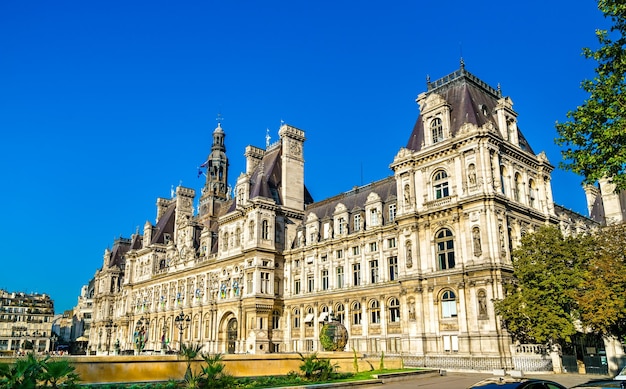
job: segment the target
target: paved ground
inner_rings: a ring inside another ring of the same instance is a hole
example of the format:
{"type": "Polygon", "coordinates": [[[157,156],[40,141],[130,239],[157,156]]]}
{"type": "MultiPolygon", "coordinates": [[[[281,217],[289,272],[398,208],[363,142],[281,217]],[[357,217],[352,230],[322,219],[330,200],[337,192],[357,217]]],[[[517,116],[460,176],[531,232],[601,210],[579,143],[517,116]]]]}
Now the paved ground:
{"type": "MultiPolygon", "coordinates": [[[[463,373],[447,372],[445,376],[434,375],[430,376],[413,378],[401,381],[391,382],[376,387],[387,389],[406,389],[413,388],[436,389],[466,389],[471,385],[485,378],[494,377],[492,374],[478,373],[463,373]]],[[[541,374],[535,375],[526,373],[525,377],[545,379],[557,382],[569,388],[576,385],[587,382],[591,380],[609,378],[601,376],[591,375],[565,374],[541,374]]]]}

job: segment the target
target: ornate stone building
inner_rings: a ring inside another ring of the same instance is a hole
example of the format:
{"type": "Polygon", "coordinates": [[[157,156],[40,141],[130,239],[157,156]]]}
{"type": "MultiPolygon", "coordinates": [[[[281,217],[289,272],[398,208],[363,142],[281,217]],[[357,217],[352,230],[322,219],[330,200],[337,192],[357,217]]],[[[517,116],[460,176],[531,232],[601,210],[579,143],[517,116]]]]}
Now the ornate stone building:
{"type": "Polygon", "coordinates": [[[245,149],[246,171],[238,176],[232,197],[229,192],[225,134],[220,125],[214,131],[211,151],[205,164],[206,178],[196,211],[194,207],[195,190],[178,186],[172,199],[158,199],[156,223],[146,223],[142,234],[117,240],[95,277],[94,312],[90,342],[91,349],[105,351],[118,339],[122,349],[177,350],[182,342],[202,343],[206,352],[234,353],[303,352],[321,350],[317,335],[324,321],[333,316],[343,323],[349,332],[348,350],[370,353],[402,354],[425,358],[482,359],[477,363],[486,369],[511,366],[511,340],[494,313],[492,301],[503,296],[503,282],[512,277],[511,252],[523,234],[545,224],[560,225],[564,231],[581,232],[593,227],[595,222],[553,204],[550,174],[553,170],[544,153],[535,154],[518,127],[512,100],[465,70],[463,64],[458,71],[427,85],[427,91],[417,96],[420,114],[406,144],[391,162],[392,176],[315,203],[304,184],[304,131],[285,124],[279,130],[280,141],[263,149],[251,146],[245,149]]]}

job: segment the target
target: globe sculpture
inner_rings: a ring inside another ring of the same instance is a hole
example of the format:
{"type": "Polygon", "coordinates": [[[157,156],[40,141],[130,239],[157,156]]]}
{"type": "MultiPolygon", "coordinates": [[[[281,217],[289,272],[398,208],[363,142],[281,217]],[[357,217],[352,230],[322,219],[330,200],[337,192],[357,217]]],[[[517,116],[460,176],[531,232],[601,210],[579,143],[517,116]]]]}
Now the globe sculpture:
{"type": "Polygon", "coordinates": [[[348,334],[347,330],[343,324],[336,320],[331,315],[330,321],[326,322],[321,328],[319,336],[320,342],[325,351],[343,351],[348,341],[348,334]]]}

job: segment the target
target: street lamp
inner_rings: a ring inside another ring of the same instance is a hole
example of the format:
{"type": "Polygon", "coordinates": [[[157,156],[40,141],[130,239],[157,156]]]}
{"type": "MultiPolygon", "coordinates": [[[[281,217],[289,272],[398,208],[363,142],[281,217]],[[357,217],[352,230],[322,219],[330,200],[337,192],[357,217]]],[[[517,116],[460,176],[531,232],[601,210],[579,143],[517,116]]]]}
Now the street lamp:
{"type": "Polygon", "coordinates": [[[183,330],[187,328],[189,325],[191,320],[189,315],[185,315],[182,309],[181,310],[180,314],[175,317],[174,322],[175,320],[175,325],[179,330],[179,351],[180,351],[182,344],[182,338],[183,330]]]}
{"type": "Polygon", "coordinates": [[[56,342],[58,338],[58,335],[54,332],[52,332],[51,339],[51,347],[49,351],[52,352],[54,352],[56,342]]]}

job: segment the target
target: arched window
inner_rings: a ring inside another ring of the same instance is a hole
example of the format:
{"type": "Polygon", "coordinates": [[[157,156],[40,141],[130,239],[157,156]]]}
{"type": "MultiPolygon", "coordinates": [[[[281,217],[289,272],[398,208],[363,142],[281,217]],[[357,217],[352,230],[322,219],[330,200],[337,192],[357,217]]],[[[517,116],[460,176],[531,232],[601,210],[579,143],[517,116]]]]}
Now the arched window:
{"type": "Polygon", "coordinates": [[[435,242],[436,246],[436,250],[437,262],[438,270],[450,269],[455,267],[454,244],[453,236],[452,232],[448,229],[442,229],[437,233],[435,242]]]}
{"type": "Polygon", "coordinates": [[[378,300],[371,300],[369,305],[370,315],[370,319],[372,324],[380,324],[381,320],[380,307],[378,300]]]}
{"type": "Polygon", "coordinates": [[[433,179],[434,199],[440,199],[449,196],[448,175],[444,170],[439,170],[433,175],[433,179]]]}
{"type": "Polygon", "coordinates": [[[299,328],[300,326],[300,312],[298,308],[296,308],[292,311],[293,319],[293,328],[299,328]]]}
{"type": "Polygon", "coordinates": [[[396,298],[391,298],[388,303],[389,313],[389,321],[392,322],[396,323],[400,322],[400,304],[398,299],[396,298]]]}
{"type": "Polygon", "coordinates": [[[344,324],[345,320],[345,308],[343,304],[342,303],[338,303],[335,307],[335,319],[341,323],[344,324]]]}
{"type": "Polygon", "coordinates": [[[442,140],[443,140],[443,128],[442,121],[440,118],[436,118],[432,120],[430,125],[433,143],[436,143],[442,140]]]}
{"type": "Polygon", "coordinates": [[[269,223],[267,220],[263,220],[262,223],[262,236],[261,238],[265,240],[269,239],[269,223]]]}
{"type": "Polygon", "coordinates": [[[450,290],[447,290],[443,292],[441,300],[442,314],[442,318],[451,318],[457,316],[456,297],[454,292],[450,290]]]}
{"type": "Polygon", "coordinates": [[[280,313],[278,310],[274,310],[272,313],[272,329],[279,329],[280,327],[280,313]]]}
{"type": "Polygon", "coordinates": [[[352,315],[352,324],[355,325],[359,325],[361,324],[362,316],[361,305],[358,301],[354,301],[356,302],[353,302],[351,307],[352,315]]]}
{"type": "Polygon", "coordinates": [[[308,327],[313,327],[315,318],[314,311],[313,307],[310,306],[306,308],[306,310],[305,325],[308,327]]]}

